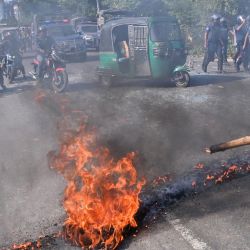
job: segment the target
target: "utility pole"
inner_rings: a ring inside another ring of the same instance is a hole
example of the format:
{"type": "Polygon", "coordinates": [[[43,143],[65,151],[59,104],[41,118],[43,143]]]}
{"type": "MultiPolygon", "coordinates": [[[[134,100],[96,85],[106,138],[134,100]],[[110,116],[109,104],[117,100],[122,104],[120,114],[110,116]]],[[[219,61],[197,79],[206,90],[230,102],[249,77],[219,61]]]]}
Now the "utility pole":
{"type": "Polygon", "coordinates": [[[100,4],[99,0],[96,0],[97,10],[97,14],[99,14],[100,10],[100,4]]]}
{"type": "Polygon", "coordinates": [[[101,13],[100,4],[100,0],[96,0],[97,10],[97,20],[98,28],[101,29],[101,28],[104,24],[104,18],[101,13]]]}

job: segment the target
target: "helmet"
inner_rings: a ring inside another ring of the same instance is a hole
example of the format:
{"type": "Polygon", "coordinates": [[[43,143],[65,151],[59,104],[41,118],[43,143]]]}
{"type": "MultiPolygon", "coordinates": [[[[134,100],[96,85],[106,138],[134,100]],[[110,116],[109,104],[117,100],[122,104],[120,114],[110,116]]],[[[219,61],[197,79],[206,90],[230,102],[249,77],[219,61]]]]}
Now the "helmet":
{"type": "Polygon", "coordinates": [[[211,16],[211,20],[214,22],[218,22],[220,20],[220,16],[216,14],[215,14],[211,16]]]}
{"type": "Polygon", "coordinates": [[[237,23],[241,24],[243,22],[244,18],[242,15],[238,15],[240,16],[237,16],[237,23]]]}
{"type": "Polygon", "coordinates": [[[222,24],[226,24],[227,22],[227,21],[223,16],[220,20],[220,21],[222,24]]]}

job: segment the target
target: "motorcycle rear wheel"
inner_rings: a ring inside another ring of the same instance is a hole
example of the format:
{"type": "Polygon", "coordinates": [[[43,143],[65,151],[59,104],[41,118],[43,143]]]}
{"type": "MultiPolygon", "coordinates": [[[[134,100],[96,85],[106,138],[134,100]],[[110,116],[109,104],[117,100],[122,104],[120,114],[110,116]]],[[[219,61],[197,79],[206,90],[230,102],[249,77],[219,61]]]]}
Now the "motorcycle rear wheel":
{"type": "Polygon", "coordinates": [[[13,82],[16,76],[17,72],[17,70],[13,69],[12,68],[7,76],[7,84],[13,84],[13,82]]]}
{"type": "Polygon", "coordinates": [[[68,75],[66,71],[58,71],[60,72],[56,72],[56,76],[54,77],[53,77],[52,81],[52,85],[53,89],[56,93],[60,93],[64,92],[68,85],[68,75]]]}

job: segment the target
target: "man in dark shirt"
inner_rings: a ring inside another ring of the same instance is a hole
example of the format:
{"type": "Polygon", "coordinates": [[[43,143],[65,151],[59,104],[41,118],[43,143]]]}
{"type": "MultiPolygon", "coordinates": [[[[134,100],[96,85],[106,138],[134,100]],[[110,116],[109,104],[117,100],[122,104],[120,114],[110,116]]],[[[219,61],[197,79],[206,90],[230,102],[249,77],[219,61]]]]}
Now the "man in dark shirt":
{"type": "Polygon", "coordinates": [[[210,18],[212,19],[212,23],[207,26],[205,34],[205,39],[204,46],[206,50],[202,66],[203,71],[207,73],[207,69],[209,62],[214,61],[215,55],[216,54],[218,58],[218,69],[219,73],[222,73],[223,69],[223,60],[222,51],[223,43],[221,39],[221,33],[220,18],[218,15],[214,15],[210,18]]]}
{"type": "MultiPolygon", "coordinates": [[[[249,71],[250,69],[249,70],[250,54],[250,25],[248,25],[248,29],[245,39],[243,47],[243,50],[245,54],[245,65],[246,63],[245,67],[245,70],[249,71]]],[[[250,21],[250,18],[249,19],[250,21]]]]}
{"type": "Polygon", "coordinates": [[[244,56],[244,52],[243,48],[245,39],[247,32],[247,28],[246,21],[242,16],[238,16],[237,19],[237,25],[235,28],[235,34],[236,48],[236,52],[234,56],[234,62],[236,70],[238,73],[240,70],[240,66],[244,61],[244,66],[245,68],[244,56]]]}
{"type": "Polygon", "coordinates": [[[222,50],[223,58],[223,63],[228,63],[227,59],[228,45],[229,32],[229,28],[227,22],[228,21],[224,18],[221,18],[220,22],[221,24],[221,39],[223,43],[223,52],[222,50]]]}
{"type": "Polygon", "coordinates": [[[49,36],[47,32],[47,28],[45,26],[41,26],[39,29],[39,36],[37,42],[37,58],[36,58],[39,63],[38,68],[38,75],[39,79],[41,79],[43,74],[43,70],[46,63],[46,58],[55,44],[55,42],[53,38],[49,36]]]}

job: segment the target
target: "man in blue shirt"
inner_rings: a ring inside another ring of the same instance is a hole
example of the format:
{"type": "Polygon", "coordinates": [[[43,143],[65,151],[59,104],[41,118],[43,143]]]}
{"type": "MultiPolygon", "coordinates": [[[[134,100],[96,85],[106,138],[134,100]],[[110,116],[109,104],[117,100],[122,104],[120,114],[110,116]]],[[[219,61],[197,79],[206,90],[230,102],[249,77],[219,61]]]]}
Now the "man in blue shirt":
{"type": "Polygon", "coordinates": [[[228,24],[226,19],[225,18],[221,18],[220,20],[221,26],[221,39],[223,43],[223,52],[222,50],[223,58],[223,63],[228,63],[227,58],[228,46],[229,30],[228,24]]]}
{"type": "Polygon", "coordinates": [[[217,55],[218,61],[218,69],[219,73],[223,73],[223,58],[222,53],[223,43],[221,39],[221,32],[220,17],[217,15],[213,15],[211,18],[212,22],[207,27],[205,33],[205,38],[204,47],[206,50],[204,58],[202,65],[203,72],[207,72],[207,68],[209,63],[215,59],[215,54],[217,55]]]}
{"type": "Polygon", "coordinates": [[[245,57],[245,70],[248,71],[249,71],[250,54],[250,17],[249,15],[246,19],[246,23],[248,28],[247,33],[245,37],[243,48],[244,53],[245,57]]]}
{"type": "Polygon", "coordinates": [[[247,28],[246,21],[243,17],[244,16],[238,16],[237,19],[237,25],[235,28],[235,34],[236,48],[236,52],[234,56],[234,62],[236,70],[238,73],[240,70],[240,66],[244,61],[244,65],[245,67],[244,56],[244,52],[243,48],[247,32],[247,28]]]}

